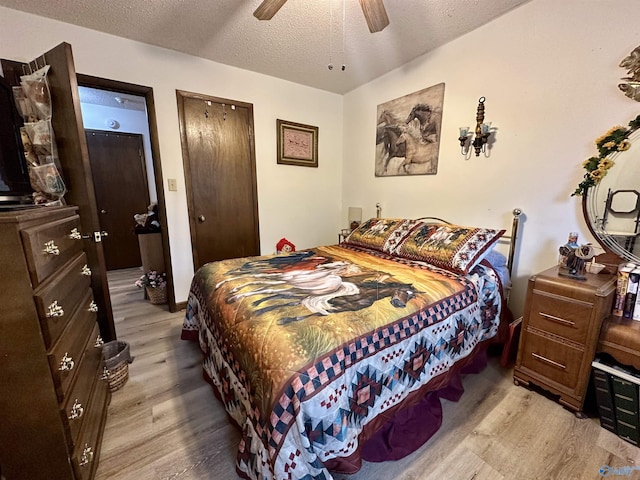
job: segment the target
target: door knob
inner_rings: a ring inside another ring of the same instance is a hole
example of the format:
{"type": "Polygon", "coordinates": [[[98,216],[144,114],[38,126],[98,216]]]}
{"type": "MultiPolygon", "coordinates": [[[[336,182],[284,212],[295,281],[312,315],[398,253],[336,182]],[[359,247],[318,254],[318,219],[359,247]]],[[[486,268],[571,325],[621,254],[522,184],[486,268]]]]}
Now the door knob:
{"type": "Polygon", "coordinates": [[[105,214],[108,212],[104,209],[101,209],[100,213],[105,214]]]}
{"type": "Polygon", "coordinates": [[[200,215],[199,217],[198,215],[198,221],[202,223],[205,221],[205,217],[204,215],[200,215]]]}

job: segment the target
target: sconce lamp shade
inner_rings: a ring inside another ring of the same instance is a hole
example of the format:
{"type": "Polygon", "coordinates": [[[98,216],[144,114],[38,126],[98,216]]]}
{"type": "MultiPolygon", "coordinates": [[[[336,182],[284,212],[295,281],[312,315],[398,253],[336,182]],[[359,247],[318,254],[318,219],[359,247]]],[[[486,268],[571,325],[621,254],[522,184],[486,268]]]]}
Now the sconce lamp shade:
{"type": "Polygon", "coordinates": [[[362,221],[362,207],[348,207],[348,222],[352,230],[358,227],[362,221]]]}

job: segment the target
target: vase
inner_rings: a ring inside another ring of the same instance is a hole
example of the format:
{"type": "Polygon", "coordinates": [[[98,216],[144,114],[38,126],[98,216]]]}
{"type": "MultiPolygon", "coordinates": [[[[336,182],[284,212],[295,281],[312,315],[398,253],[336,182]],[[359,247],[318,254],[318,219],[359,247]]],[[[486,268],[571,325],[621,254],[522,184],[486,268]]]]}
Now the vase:
{"type": "Polygon", "coordinates": [[[148,297],[151,303],[156,305],[163,304],[167,303],[167,294],[166,287],[145,287],[148,297]]]}

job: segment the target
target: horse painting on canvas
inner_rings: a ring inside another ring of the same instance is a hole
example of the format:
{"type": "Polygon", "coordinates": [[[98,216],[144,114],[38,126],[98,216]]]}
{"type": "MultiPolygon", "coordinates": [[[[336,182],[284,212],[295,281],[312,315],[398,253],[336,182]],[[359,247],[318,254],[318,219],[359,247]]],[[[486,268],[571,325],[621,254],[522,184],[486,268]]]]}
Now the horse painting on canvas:
{"type": "Polygon", "coordinates": [[[417,92],[377,105],[375,176],[423,175],[428,174],[436,174],[437,170],[443,102],[444,98],[444,82],[417,92]]]}

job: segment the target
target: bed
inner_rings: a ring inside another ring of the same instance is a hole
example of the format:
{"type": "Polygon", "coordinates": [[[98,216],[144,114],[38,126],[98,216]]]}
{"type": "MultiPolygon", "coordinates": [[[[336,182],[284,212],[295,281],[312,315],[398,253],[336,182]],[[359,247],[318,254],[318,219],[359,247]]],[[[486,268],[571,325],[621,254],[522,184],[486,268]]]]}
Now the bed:
{"type": "Polygon", "coordinates": [[[232,259],[206,264],[195,273],[190,289],[181,338],[199,342],[203,355],[203,375],[242,434],[236,461],[237,474],[247,479],[332,479],[331,472],[356,473],[364,460],[378,461],[401,458],[422,445],[439,427],[440,396],[456,400],[461,393],[460,373],[482,370],[487,345],[503,340],[510,317],[506,302],[519,216],[515,215],[510,236],[503,230],[452,225],[434,218],[412,219],[372,218],[358,227],[341,243],[285,254],[232,259]],[[498,253],[494,246],[508,238],[509,256],[498,253]]]}

